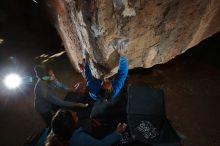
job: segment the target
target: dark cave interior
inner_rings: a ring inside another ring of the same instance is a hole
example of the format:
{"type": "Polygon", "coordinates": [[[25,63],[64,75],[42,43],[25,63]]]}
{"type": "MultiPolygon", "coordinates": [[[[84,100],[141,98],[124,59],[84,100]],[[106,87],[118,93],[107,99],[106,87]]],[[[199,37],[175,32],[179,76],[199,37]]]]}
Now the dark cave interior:
{"type": "MultiPolygon", "coordinates": [[[[171,120],[174,127],[181,131],[187,137],[184,143],[187,146],[198,145],[202,146],[209,145],[216,146],[220,144],[220,124],[219,105],[218,107],[220,92],[219,87],[220,79],[219,75],[220,71],[220,64],[219,57],[220,51],[219,47],[220,37],[220,32],[201,42],[181,55],[170,61],[164,64],[158,65],[148,69],[138,68],[129,71],[128,82],[135,84],[148,84],[154,87],[163,89],[165,92],[168,118],[171,120]]],[[[44,53],[51,55],[64,50],[61,40],[52,21],[51,20],[42,1],[34,2],[30,0],[2,0],[0,3],[0,37],[3,41],[0,45],[0,67],[1,75],[10,61],[10,57],[15,56],[20,70],[25,73],[33,76],[33,67],[36,63],[35,57],[44,53]]],[[[43,125],[33,107],[33,86],[30,86],[25,93],[17,93],[16,98],[9,98],[0,90],[0,124],[1,134],[0,145],[22,145],[28,135],[37,129],[41,129],[43,125]],[[17,128],[19,130],[13,130],[17,128]]],[[[71,66],[66,55],[57,62],[68,62],[67,65],[71,66]]],[[[74,72],[74,76],[79,77],[78,73],[74,72]]],[[[75,82],[80,81],[74,78],[75,82]]],[[[67,66],[68,70],[72,68],[67,66]]],[[[67,81],[69,79],[63,79],[67,81]]]]}

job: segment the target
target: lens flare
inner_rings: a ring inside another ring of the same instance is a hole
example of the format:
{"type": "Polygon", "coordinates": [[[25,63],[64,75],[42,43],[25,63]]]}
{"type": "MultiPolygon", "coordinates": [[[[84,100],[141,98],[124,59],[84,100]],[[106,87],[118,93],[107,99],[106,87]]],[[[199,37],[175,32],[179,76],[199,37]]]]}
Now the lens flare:
{"type": "Polygon", "coordinates": [[[22,81],[21,77],[18,75],[13,73],[8,75],[7,75],[4,80],[4,82],[5,86],[9,89],[15,89],[19,87],[21,85],[22,81]]]}

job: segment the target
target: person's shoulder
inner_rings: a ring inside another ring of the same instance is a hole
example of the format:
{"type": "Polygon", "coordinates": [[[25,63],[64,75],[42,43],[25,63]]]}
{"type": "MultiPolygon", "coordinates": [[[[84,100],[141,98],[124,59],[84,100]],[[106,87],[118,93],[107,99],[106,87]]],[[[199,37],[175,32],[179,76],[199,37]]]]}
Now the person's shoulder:
{"type": "Polygon", "coordinates": [[[83,133],[84,133],[83,129],[80,127],[74,130],[71,138],[70,141],[74,142],[75,140],[75,142],[81,138],[83,137],[83,133]]]}
{"type": "Polygon", "coordinates": [[[74,134],[82,132],[84,132],[82,128],[83,127],[80,127],[74,130],[74,134]]]}

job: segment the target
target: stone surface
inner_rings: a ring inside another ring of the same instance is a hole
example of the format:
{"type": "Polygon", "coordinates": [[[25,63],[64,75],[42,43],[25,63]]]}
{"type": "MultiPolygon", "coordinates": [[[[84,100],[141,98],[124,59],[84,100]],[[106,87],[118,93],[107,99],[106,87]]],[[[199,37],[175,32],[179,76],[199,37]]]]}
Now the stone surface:
{"type": "Polygon", "coordinates": [[[78,62],[82,62],[83,52],[88,52],[90,59],[90,63],[94,76],[101,78],[105,75],[109,74],[117,65],[118,56],[114,52],[114,48],[119,42],[124,43],[124,47],[123,54],[129,59],[129,67],[130,69],[138,67],[149,68],[156,64],[161,64],[166,62],[183,53],[188,49],[194,46],[206,38],[214,34],[220,30],[220,0],[169,0],[165,1],[161,0],[85,0],[48,0],[47,4],[55,21],[56,26],[62,38],[65,47],[74,66],[78,69],[78,62]]]}

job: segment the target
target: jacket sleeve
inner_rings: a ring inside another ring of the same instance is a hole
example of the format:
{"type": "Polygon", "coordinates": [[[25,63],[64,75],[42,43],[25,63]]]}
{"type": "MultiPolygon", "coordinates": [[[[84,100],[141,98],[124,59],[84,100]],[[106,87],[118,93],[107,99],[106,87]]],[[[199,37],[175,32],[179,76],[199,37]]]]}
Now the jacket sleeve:
{"type": "Polygon", "coordinates": [[[47,100],[52,103],[59,106],[70,107],[74,106],[75,104],[71,102],[62,100],[61,98],[55,95],[49,90],[47,92],[46,98],[45,96],[46,100],[47,100]]]}
{"type": "Polygon", "coordinates": [[[90,69],[88,63],[85,63],[84,70],[86,80],[86,84],[88,88],[90,96],[95,100],[99,99],[98,98],[99,91],[101,87],[101,83],[102,81],[97,79],[93,79],[95,78],[93,77],[90,69]]]}
{"type": "Polygon", "coordinates": [[[55,88],[59,88],[65,91],[71,90],[69,88],[57,80],[56,79],[52,81],[51,80],[51,85],[55,88]]]}
{"type": "Polygon", "coordinates": [[[73,142],[74,143],[79,145],[82,146],[88,145],[89,146],[110,146],[115,143],[121,140],[122,139],[122,135],[120,133],[116,132],[114,132],[108,135],[102,139],[100,140],[96,139],[84,132],[80,132],[80,134],[77,140],[77,143],[73,142]]]}
{"type": "Polygon", "coordinates": [[[112,100],[114,100],[114,99],[118,94],[123,86],[125,81],[127,77],[128,71],[128,62],[126,58],[124,57],[120,57],[119,63],[119,67],[118,72],[115,77],[114,81],[112,82],[113,88],[113,93],[112,100]]]}

